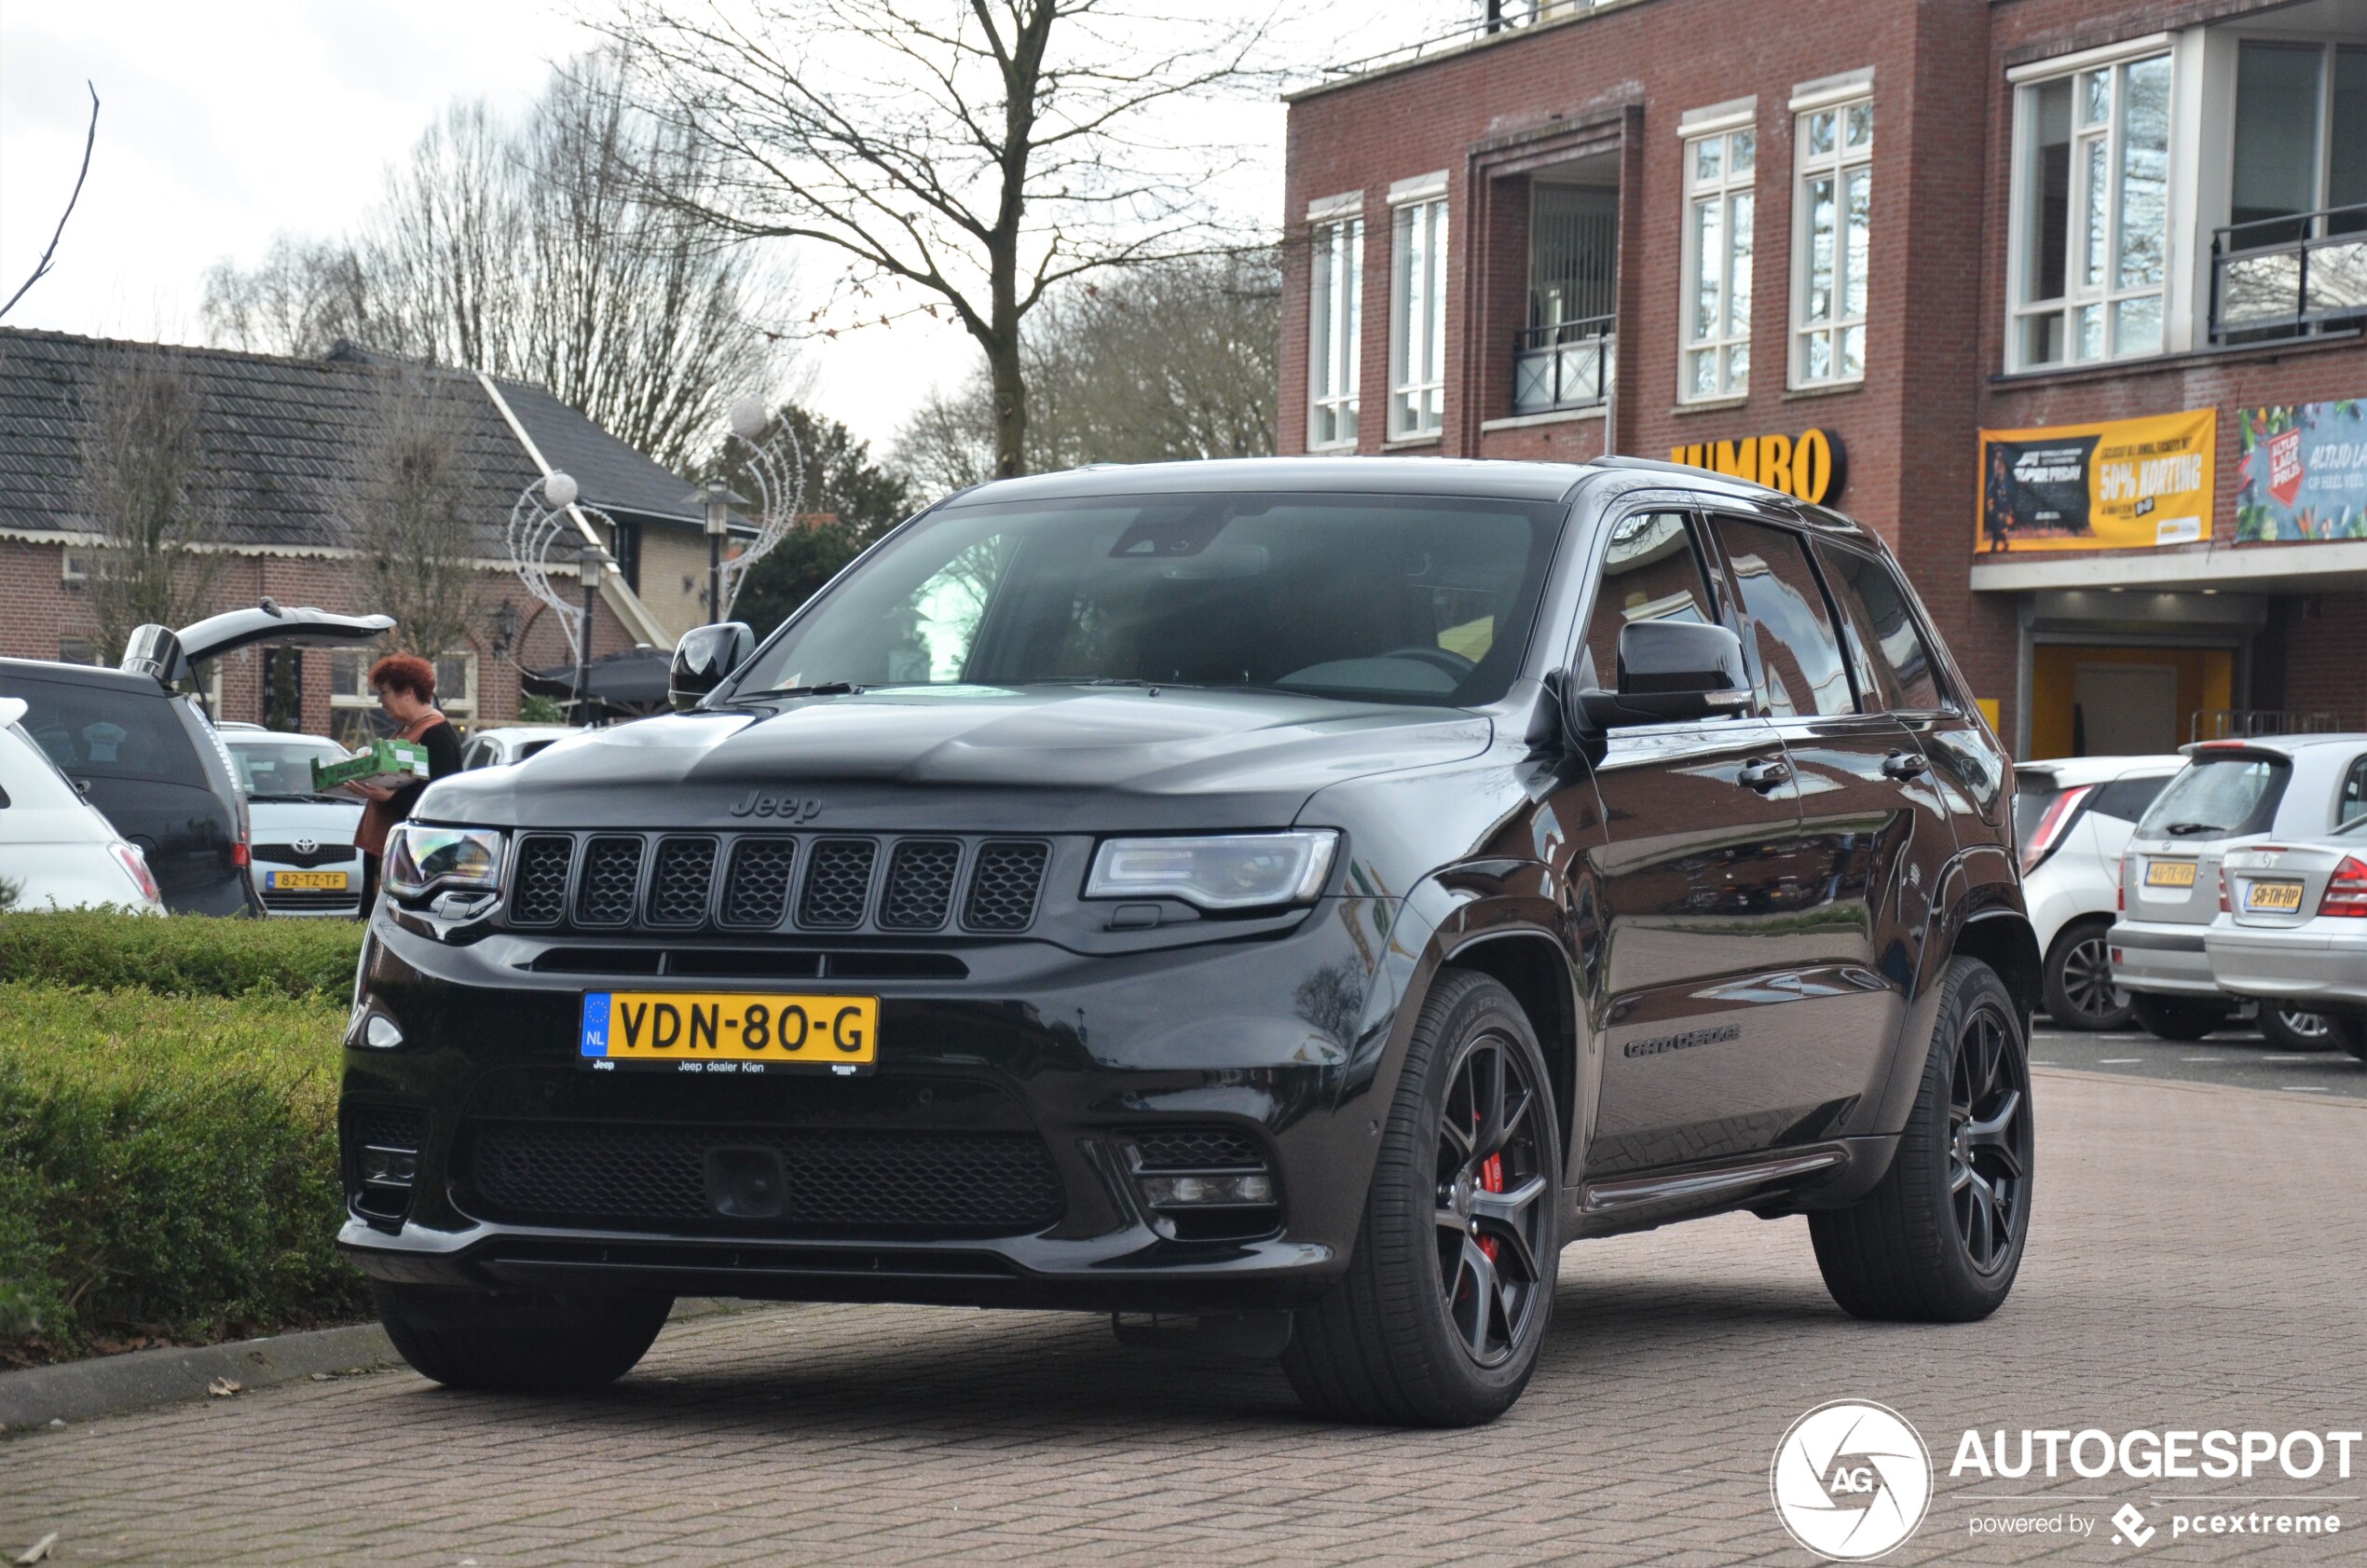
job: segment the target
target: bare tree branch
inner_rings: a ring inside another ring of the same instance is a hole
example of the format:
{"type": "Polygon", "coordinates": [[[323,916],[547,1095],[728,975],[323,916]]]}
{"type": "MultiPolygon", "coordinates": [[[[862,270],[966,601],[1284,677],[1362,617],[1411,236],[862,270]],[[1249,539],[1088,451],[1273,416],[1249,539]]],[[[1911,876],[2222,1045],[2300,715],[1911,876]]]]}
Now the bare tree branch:
{"type": "Polygon", "coordinates": [[[65,226],[76,204],[88,174],[95,143],[95,135],[100,111],[100,102],[93,84],[85,80],[91,98],[91,113],[81,166],[75,184],[48,244],[30,276],[0,308],[0,317],[4,317],[33,285],[51,270],[55,252],[65,226]]]}

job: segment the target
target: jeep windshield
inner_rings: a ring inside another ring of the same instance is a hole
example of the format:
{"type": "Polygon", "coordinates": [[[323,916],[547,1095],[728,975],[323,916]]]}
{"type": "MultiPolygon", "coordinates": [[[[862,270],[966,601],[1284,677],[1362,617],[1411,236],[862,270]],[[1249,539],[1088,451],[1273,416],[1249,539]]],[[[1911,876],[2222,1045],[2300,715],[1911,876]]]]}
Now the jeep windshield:
{"type": "Polygon", "coordinates": [[[738,699],[825,689],[984,688],[1108,684],[1262,689],[1365,702],[1473,706],[1502,697],[1519,665],[1564,512],[1558,503],[1331,494],[1238,494],[972,505],[941,509],[905,529],[794,619],[733,687],[738,699]]]}

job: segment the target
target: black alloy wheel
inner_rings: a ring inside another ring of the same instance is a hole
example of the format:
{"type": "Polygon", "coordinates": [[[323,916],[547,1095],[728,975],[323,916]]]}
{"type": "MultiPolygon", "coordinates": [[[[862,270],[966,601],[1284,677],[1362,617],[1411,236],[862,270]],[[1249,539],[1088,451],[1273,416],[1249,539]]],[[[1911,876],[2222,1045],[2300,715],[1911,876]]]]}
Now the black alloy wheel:
{"type": "Polygon", "coordinates": [[[1993,998],[1982,997],[1974,1004],[1960,1029],[1949,1110],[1949,1185],[1958,1234],[1974,1267],[1986,1275],[2001,1267],[2021,1233],[2027,1197],[2032,1138],[2027,1073],[2013,1025],[1993,998]]]}
{"type": "Polygon", "coordinates": [[[1560,1246],[1560,1127],[1546,1064],[1530,1019],[1506,987],[1477,971],[1442,969],[1425,998],[1383,1123],[1359,1234],[1340,1279],[1320,1299],[1296,1311],[1281,1366],[1308,1409],[1331,1419],[1397,1425],[1469,1426],[1493,1420],[1516,1401],[1533,1372],[1549,1327],[1560,1246]]]}
{"type": "Polygon", "coordinates": [[[2132,1016],[2131,999],[2115,985],[2110,961],[2109,920],[2093,920],[2075,923],[2058,937],[2044,967],[2044,999],[2049,1017],[2061,1028],[2090,1031],[2113,1030],[2125,1027],[2132,1016]]]}
{"type": "Polygon", "coordinates": [[[2031,1225],[2034,1131],[2023,1012],[1997,973],[1977,959],[1960,956],[1949,961],[1917,1097],[1886,1172],[1871,1190],[1844,1207],[1809,1210],[1810,1231],[1821,1274],[1839,1306],[1861,1319],[1936,1323],[1970,1322],[1988,1316],[2006,1300],[2018,1275],[2031,1225]]]}
{"type": "Polygon", "coordinates": [[[1528,1067],[1516,1042],[1491,1029],[1468,1039],[1453,1069],[1437,1139],[1437,1237],[1441,1294],[1446,1315],[1475,1366],[1500,1368],[1521,1347],[1535,1323],[1539,1297],[1551,1288],[1550,1271],[1541,1263],[1550,1181],[1543,1168],[1536,1123],[1551,1102],[1528,1077],[1528,1067]]]}

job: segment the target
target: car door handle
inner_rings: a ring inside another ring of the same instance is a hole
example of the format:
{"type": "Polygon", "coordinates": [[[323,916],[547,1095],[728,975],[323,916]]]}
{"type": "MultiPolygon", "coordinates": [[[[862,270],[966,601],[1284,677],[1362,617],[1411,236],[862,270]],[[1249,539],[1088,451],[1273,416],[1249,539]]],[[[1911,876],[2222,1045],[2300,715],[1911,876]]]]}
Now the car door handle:
{"type": "Polygon", "coordinates": [[[1747,760],[1738,771],[1737,781],[1745,787],[1763,792],[1773,789],[1790,781],[1793,775],[1791,766],[1783,758],[1763,758],[1747,760]]]}
{"type": "Polygon", "coordinates": [[[1887,754],[1881,766],[1881,771],[1886,777],[1896,780],[1909,780],[1927,770],[1930,765],[1927,759],[1920,754],[1901,751],[1887,754]]]}

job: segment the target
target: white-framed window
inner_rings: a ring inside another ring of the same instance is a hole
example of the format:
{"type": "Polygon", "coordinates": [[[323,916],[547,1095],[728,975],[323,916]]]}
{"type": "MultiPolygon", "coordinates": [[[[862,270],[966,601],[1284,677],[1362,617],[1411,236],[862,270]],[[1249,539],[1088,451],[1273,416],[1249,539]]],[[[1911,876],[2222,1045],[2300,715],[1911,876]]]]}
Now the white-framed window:
{"type": "Polygon", "coordinates": [[[1873,106],[1870,96],[1809,109],[1797,116],[1795,151],[1798,183],[1794,221],[1792,386],[1807,387],[1844,384],[1863,380],[1869,257],[1873,106]]]}
{"type": "Polygon", "coordinates": [[[1310,232],[1309,443],[1310,450],[1355,446],[1358,429],[1363,231],[1360,194],[1319,205],[1318,212],[1331,220],[1313,223],[1310,232]]]}
{"type": "MultiPolygon", "coordinates": [[[[378,712],[377,699],[367,683],[367,671],[383,653],[368,649],[340,649],[330,652],[331,736],[351,750],[368,743],[376,732],[373,716],[378,712]]],[[[463,729],[471,726],[478,705],[478,655],[472,649],[446,652],[433,661],[436,673],[435,706],[463,729]]]]}
{"type": "Polygon", "coordinates": [[[2015,118],[2012,318],[2008,337],[2008,369],[2028,369],[2161,353],[2165,348],[2166,300],[2170,276],[2172,55],[2166,44],[2153,51],[2087,62],[2056,75],[2018,80],[2015,118]]]}
{"type": "Polygon", "coordinates": [[[1756,150],[1755,128],[1745,124],[1704,134],[1689,135],[1682,143],[1686,198],[1681,303],[1682,333],[1679,386],[1681,402],[1741,396],[1748,391],[1751,311],[1756,150]]]}
{"type": "Polygon", "coordinates": [[[1394,207],[1391,252],[1390,390],[1388,433],[1391,440],[1413,440],[1438,435],[1443,428],[1444,348],[1448,238],[1448,209],[1443,175],[1402,184],[1392,189],[1394,207]],[[1412,200],[1401,194],[1409,185],[1422,193],[1412,200]]]}

